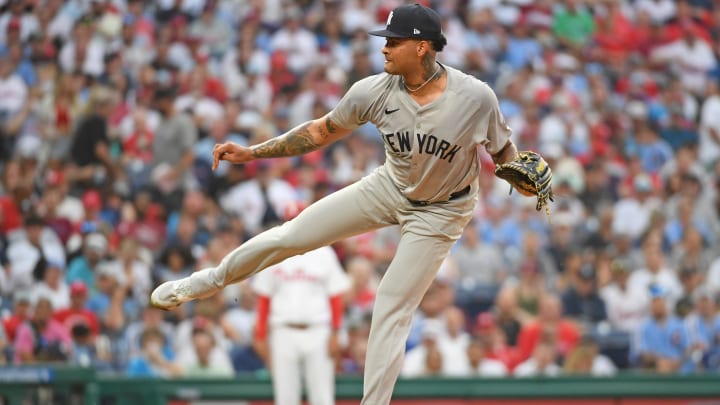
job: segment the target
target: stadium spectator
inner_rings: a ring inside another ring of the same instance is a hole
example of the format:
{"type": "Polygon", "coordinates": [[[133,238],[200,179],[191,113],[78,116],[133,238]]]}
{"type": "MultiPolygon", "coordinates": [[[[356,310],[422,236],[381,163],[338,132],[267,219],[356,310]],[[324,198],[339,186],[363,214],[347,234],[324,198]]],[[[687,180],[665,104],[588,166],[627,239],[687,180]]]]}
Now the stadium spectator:
{"type": "Polygon", "coordinates": [[[88,111],[80,120],[74,133],[70,153],[75,169],[72,173],[73,182],[86,188],[97,187],[120,177],[120,173],[116,169],[110,153],[110,140],[108,124],[108,119],[117,102],[117,96],[111,88],[97,86],[91,91],[88,111]]]}
{"type": "Polygon", "coordinates": [[[505,277],[506,264],[501,253],[488,244],[479,240],[476,228],[477,223],[471,220],[465,230],[458,246],[450,253],[456,263],[458,274],[458,279],[455,287],[458,293],[458,298],[462,306],[467,307],[474,303],[484,305],[493,298],[505,277]]]}
{"type": "Polygon", "coordinates": [[[637,356],[640,367],[662,373],[689,373],[694,371],[695,365],[689,355],[691,344],[686,326],[672,314],[668,300],[670,293],[664,286],[658,285],[649,286],[651,301],[651,316],[644,321],[640,329],[640,334],[634,352],[637,356]]]}
{"type": "Polygon", "coordinates": [[[510,346],[503,330],[498,327],[495,317],[491,312],[482,312],[476,316],[472,334],[473,338],[483,345],[484,358],[501,362],[508,370],[513,370],[522,359],[516,349],[516,346],[510,346]]]}
{"type": "Polygon", "coordinates": [[[32,304],[30,292],[26,290],[18,290],[13,293],[12,311],[9,315],[2,317],[3,327],[9,342],[14,342],[19,326],[25,323],[30,317],[32,313],[32,304]]]}
{"type": "Polygon", "coordinates": [[[348,316],[352,318],[361,318],[370,314],[372,310],[372,306],[374,302],[377,286],[379,282],[377,275],[373,273],[375,270],[372,261],[362,256],[354,256],[347,261],[346,270],[350,279],[350,287],[345,295],[345,307],[347,308],[348,316]]]}
{"type": "Polygon", "coordinates": [[[521,329],[524,324],[532,319],[530,315],[520,310],[518,306],[518,298],[512,289],[508,288],[502,288],[495,297],[493,312],[498,326],[502,331],[507,340],[508,346],[515,346],[517,343],[517,338],[521,329]]]}
{"type": "MultiPolygon", "coordinates": [[[[537,346],[541,344],[546,345],[553,344],[552,352],[557,354],[557,356],[562,357],[566,356],[577,344],[580,338],[580,330],[578,326],[570,320],[563,317],[563,310],[561,301],[557,296],[550,294],[546,294],[540,299],[537,319],[528,323],[522,328],[518,337],[518,346],[519,354],[521,359],[527,359],[532,356],[537,346]]],[[[539,354],[541,361],[546,354],[542,348],[539,354]]]]}
{"type": "Polygon", "coordinates": [[[611,376],[617,374],[617,369],[610,359],[604,355],[599,353],[599,348],[597,343],[592,337],[588,336],[582,338],[577,347],[570,352],[566,358],[563,365],[563,372],[566,374],[582,374],[596,376],[611,376]]]}
{"type": "Polygon", "coordinates": [[[422,339],[419,345],[411,349],[406,353],[401,372],[401,376],[406,378],[440,376],[445,375],[445,367],[449,366],[447,359],[445,358],[443,330],[444,328],[438,320],[430,320],[425,322],[422,331],[422,339]]]}
{"type": "Polygon", "coordinates": [[[558,354],[556,350],[556,346],[554,342],[550,341],[540,341],[533,349],[531,357],[521,363],[514,369],[513,374],[516,377],[521,377],[542,376],[553,377],[557,376],[561,373],[562,369],[555,361],[558,354]]]}
{"type": "Polygon", "coordinates": [[[61,324],[52,318],[52,303],[47,297],[39,297],[34,302],[31,316],[18,327],[14,343],[14,364],[28,364],[48,362],[65,362],[69,358],[71,346],[71,339],[69,331],[61,324]]]}
{"type": "Polygon", "coordinates": [[[69,297],[70,305],[66,308],[61,308],[55,311],[53,318],[63,324],[67,330],[72,331],[73,326],[79,323],[86,325],[89,329],[91,336],[97,336],[100,332],[100,326],[97,315],[91,310],[86,308],[88,298],[89,290],[87,286],[84,282],[78,280],[71,283],[69,289],[69,297]]]}
{"type": "Polygon", "coordinates": [[[685,319],[684,322],[688,332],[691,349],[691,355],[693,360],[703,368],[714,369],[718,366],[716,357],[718,353],[720,342],[718,342],[718,337],[720,333],[720,315],[717,310],[717,301],[718,295],[704,285],[696,290],[692,296],[694,307],[685,319]]]}
{"type": "Polygon", "coordinates": [[[649,314],[649,302],[647,294],[637,294],[636,291],[629,289],[628,280],[633,270],[627,260],[616,259],[611,262],[611,272],[612,276],[610,282],[600,289],[600,294],[605,304],[609,322],[613,329],[626,332],[632,336],[636,336],[639,331],[641,323],[649,314]]]}
{"type": "Polygon", "coordinates": [[[69,360],[69,364],[82,367],[90,367],[101,372],[103,371],[107,372],[112,370],[112,366],[111,362],[113,359],[112,354],[105,345],[101,344],[105,337],[98,337],[93,335],[88,325],[84,323],[80,322],[73,325],[70,331],[72,341],[72,345],[70,351],[72,353],[69,360]]]}
{"type": "Polygon", "coordinates": [[[48,262],[52,262],[57,266],[63,267],[66,261],[65,250],[56,233],[46,226],[45,221],[35,214],[31,214],[24,219],[24,229],[10,240],[6,253],[9,266],[13,269],[9,276],[7,288],[9,290],[30,288],[35,283],[43,279],[43,274],[36,274],[35,269],[44,270],[48,262]]]}
{"type": "Polygon", "coordinates": [[[139,314],[139,308],[138,303],[131,299],[128,295],[126,279],[122,267],[116,262],[105,261],[99,264],[96,269],[97,276],[96,281],[96,290],[91,296],[86,306],[97,315],[103,329],[114,336],[119,336],[129,321],[136,319],[139,314]]]}
{"type": "Polygon", "coordinates": [[[138,355],[132,357],[129,362],[126,369],[126,375],[130,377],[145,377],[166,378],[180,375],[183,371],[180,367],[173,363],[174,356],[172,352],[166,349],[163,333],[157,329],[149,328],[142,333],[140,338],[142,350],[138,355]]]}
{"type": "Polygon", "coordinates": [[[201,327],[195,327],[192,332],[192,346],[181,349],[178,354],[176,362],[183,370],[183,376],[190,377],[227,377],[232,376],[234,372],[228,352],[219,347],[215,343],[213,334],[209,331],[201,327]]]}
{"type": "Polygon", "coordinates": [[[75,281],[81,281],[93,291],[96,289],[96,272],[98,264],[102,261],[107,253],[108,245],[106,237],[100,233],[88,233],[84,238],[82,253],[71,261],[67,267],[66,280],[69,284],[75,281]]]}
{"type": "Polygon", "coordinates": [[[636,294],[649,297],[650,286],[657,284],[661,286],[667,295],[666,298],[670,307],[673,307],[682,296],[682,286],[675,271],[666,264],[665,255],[662,248],[662,238],[660,233],[656,232],[646,236],[642,247],[644,262],[644,267],[633,271],[628,281],[628,288],[636,294]]]}
{"type": "Polygon", "coordinates": [[[192,149],[197,139],[197,128],[188,115],[181,111],[177,111],[173,104],[176,91],[172,88],[166,87],[157,90],[154,95],[154,102],[162,117],[153,137],[153,159],[151,177],[152,182],[163,197],[168,207],[176,207],[182,191],[192,186],[194,182],[190,169],[194,160],[192,149]]]}
{"type": "Polygon", "coordinates": [[[477,338],[474,338],[469,341],[467,348],[467,356],[468,372],[463,376],[470,377],[503,377],[508,375],[508,370],[504,363],[500,361],[486,357],[485,352],[485,346],[481,340],[477,338]]]}
{"type": "Polygon", "coordinates": [[[34,274],[37,280],[33,286],[31,294],[34,300],[41,296],[47,297],[52,303],[54,309],[59,310],[65,309],[70,305],[69,294],[69,289],[64,279],[64,266],[60,263],[40,260],[34,269],[34,274]]]}
{"type": "Polygon", "coordinates": [[[571,286],[562,294],[562,306],[564,310],[564,315],[576,322],[582,329],[586,330],[590,329],[596,324],[607,319],[607,315],[605,303],[598,294],[597,285],[597,278],[596,271],[591,263],[585,263],[576,273],[571,275],[571,286]]]}

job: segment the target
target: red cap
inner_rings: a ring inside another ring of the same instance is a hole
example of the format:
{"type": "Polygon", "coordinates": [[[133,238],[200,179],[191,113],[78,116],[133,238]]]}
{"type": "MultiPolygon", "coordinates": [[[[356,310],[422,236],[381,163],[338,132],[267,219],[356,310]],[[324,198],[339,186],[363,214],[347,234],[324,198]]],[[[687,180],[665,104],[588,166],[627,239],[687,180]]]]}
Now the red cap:
{"type": "Polygon", "coordinates": [[[82,201],[83,205],[85,209],[98,210],[102,208],[102,200],[101,196],[99,192],[95,190],[88,190],[83,194],[82,201]]]}
{"type": "Polygon", "coordinates": [[[475,327],[476,332],[480,333],[492,331],[495,328],[496,324],[495,318],[493,314],[489,312],[483,312],[478,314],[476,318],[475,327]]]}
{"type": "Polygon", "coordinates": [[[71,283],[70,287],[70,291],[71,295],[86,295],[88,291],[88,289],[85,283],[81,281],[75,281],[71,283]]]}

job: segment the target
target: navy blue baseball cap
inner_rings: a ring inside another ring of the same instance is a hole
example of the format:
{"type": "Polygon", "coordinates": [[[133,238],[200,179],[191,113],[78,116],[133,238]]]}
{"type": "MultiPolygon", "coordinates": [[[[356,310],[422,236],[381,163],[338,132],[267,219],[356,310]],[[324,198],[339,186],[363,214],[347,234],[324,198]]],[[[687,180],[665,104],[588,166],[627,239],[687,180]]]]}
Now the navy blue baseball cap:
{"type": "Polygon", "coordinates": [[[389,13],[385,29],[368,32],[370,35],[393,38],[406,38],[432,40],[440,40],[442,37],[441,22],[441,18],[439,14],[430,8],[417,4],[399,6],[389,13]]]}

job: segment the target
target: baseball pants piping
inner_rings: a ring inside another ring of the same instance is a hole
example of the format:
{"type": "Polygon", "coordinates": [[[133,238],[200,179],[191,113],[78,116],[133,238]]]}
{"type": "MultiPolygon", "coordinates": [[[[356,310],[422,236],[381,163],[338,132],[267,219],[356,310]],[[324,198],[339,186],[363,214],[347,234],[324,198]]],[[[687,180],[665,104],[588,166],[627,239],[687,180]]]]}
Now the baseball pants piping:
{"type": "Polygon", "coordinates": [[[292,256],[306,252],[342,239],[382,227],[399,224],[401,228],[401,237],[396,254],[379,285],[374,306],[365,368],[363,405],[378,405],[389,404],[393,388],[402,365],[405,343],[408,335],[412,316],[454,242],[459,238],[470,219],[477,200],[476,184],[470,194],[453,201],[418,207],[410,203],[395,186],[383,165],[365,178],[326,197],[309,206],[294,219],[264,232],[247,241],[227,255],[217,267],[203,269],[190,275],[193,299],[209,297],[226,285],[247,279],[257,272],[292,256]]]}

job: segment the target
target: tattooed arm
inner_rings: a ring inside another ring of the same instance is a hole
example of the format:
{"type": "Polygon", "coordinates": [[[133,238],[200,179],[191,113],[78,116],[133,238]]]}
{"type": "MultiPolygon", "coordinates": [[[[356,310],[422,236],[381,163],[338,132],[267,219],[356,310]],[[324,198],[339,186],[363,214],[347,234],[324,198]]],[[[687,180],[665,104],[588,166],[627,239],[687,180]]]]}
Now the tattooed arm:
{"type": "Polygon", "coordinates": [[[351,130],[338,127],[328,116],[304,123],[277,137],[257,145],[245,147],[229,142],[216,145],[213,151],[213,170],[215,170],[220,160],[226,160],[235,164],[245,163],[258,158],[269,158],[293,156],[301,155],[324,147],[349,134],[351,130]]]}

